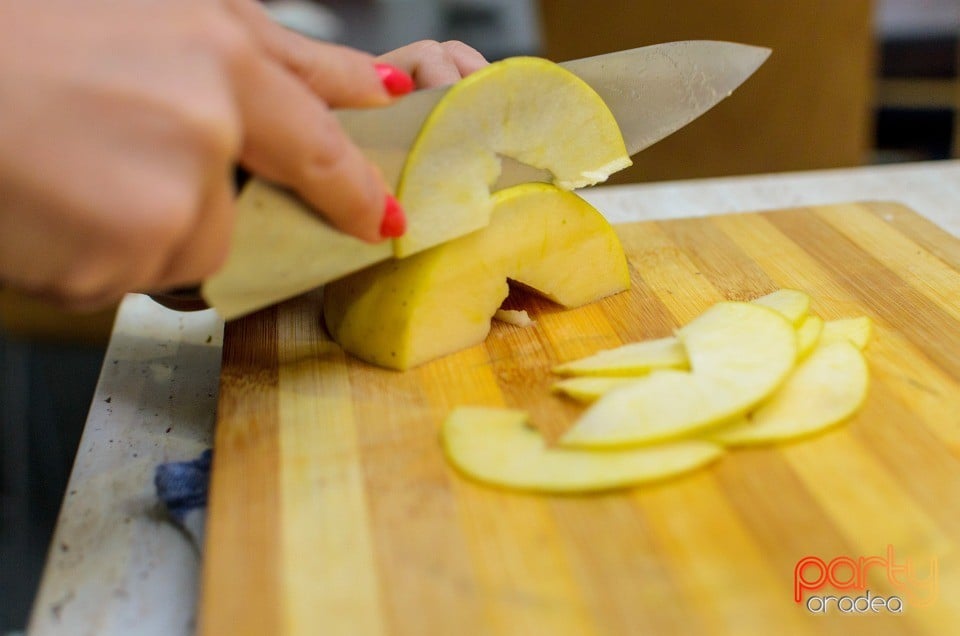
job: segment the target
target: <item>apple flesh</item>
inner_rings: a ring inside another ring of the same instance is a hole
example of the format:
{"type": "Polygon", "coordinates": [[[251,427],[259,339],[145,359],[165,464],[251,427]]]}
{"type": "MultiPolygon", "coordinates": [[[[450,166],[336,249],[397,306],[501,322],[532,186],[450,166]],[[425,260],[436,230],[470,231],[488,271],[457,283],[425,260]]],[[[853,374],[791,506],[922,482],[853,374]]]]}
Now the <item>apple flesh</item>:
{"type": "Polygon", "coordinates": [[[594,208],[574,194],[544,183],[518,185],[495,193],[490,224],[480,230],[401,260],[386,261],[326,285],[324,296],[324,317],[331,336],[350,354],[377,365],[402,370],[482,342],[488,334],[492,317],[508,294],[508,279],[514,280],[567,308],[582,305],[629,288],[629,273],[624,252],[612,227],[594,208]]]}
{"type": "Polygon", "coordinates": [[[561,445],[585,447],[611,447],[648,443],[684,436],[728,422],[744,414],[775,390],[794,366],[797,350],[796,334],[792,325],[780,314],[766,307],[750,303],[720,302],[679,330],[678,336],[687,353],[692,371],[658,370],[609,392],[596,401],[560,439],[561,445]]]}
{"type": "Polygon", "coordinates": [[[844,339],[818,345],[808,357],[799,364],[780,388],[745,419],[711,435],[709,439],[725,445],[734,446],[771,443],[805,437],[822,431],[845,420],[858,410],[866,397],[868,384],[868,369],[862,354],[854,344],[844,339]]]}
{"type": "Polygon", "coordinates": [[[531,167],[550,171],[556,186],[568,190],[604,181],[610,174],[631,165],[619,128],[607,105],[586,82],[556,64],[540,58],[518,57],[495,62],[456,83],[431,112],[414,142],[400,176],[396,195],[409,216],[406,235],[394,241],[395,254],[401,258],[487,225],[493,205],[491,190],[501,172],[501,157],[508,157],[531,167]]]}
{"type": "Polygon", "coordinates": [[[450,413],[442,426],[442,440],[447,457],[461,472],[482,482],[522,490],[559,493],[575,493],[605,490],[661,480],[695,470],[721,457],[723,448],[707,441],[693,440],[637,449],[606,451],[588,451],[547,446],[539,432],[527,425],[527,413],[518,410],[480,407],[459,407],[450,413]]]}

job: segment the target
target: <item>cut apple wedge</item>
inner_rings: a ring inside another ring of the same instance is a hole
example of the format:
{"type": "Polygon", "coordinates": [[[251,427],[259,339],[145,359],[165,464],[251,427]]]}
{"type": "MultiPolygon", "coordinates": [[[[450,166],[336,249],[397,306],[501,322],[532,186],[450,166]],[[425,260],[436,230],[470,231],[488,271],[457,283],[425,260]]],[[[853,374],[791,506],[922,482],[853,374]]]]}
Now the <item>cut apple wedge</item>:
{"type": "Polygon", "coordinates": [[[824,325],[823,319],[818,316],[812,314],[805,317],[797,328],[797,341],[798,351],[797,355],[798,359],[803,358],[809,354],[819,342],[824,325]]]}
{"type": "Polygon", "coordinates": [[[772,443],[808,436],[824,430],[845,420],[858,410],[866,397],[868,384],[868,370],[862,354],[853,344],[844,339],[818,345],[810,355],[798,365],[780,388],[743,421],[713,433],[708,439],[731,446],[772,443]]]}
{"type": "Polygon", "coordinates": [[[678,337],[686,350],[691,367],[691,372],[665,370],[657,371],[607,393],[592,405],[560,440],[564,446],[609,447],[646,443],[679,437],[720,425],[746,413],[774,391],[785,378],[795,363],[797,348],[795,329],[782,315],[766,307],[751,303],[720,302],[679,330],[678,337]]]}
{"type": "Polygon", "coordinates": [[[397,194],[409,217],[406,235],[394,241],[395,254],[401,258],[487,225],[493,204],[490,192],[500,173],[502,155],[553,174],[554,185],[567,190],[595,184],[631,164],[617,122],[600,96],[580,78],[552,62],[540,58],[518,57],[496,62],[472,74],[452,86],[426,119],[401,171],[397,194]]]}
{"type": "Polygon", "coordinates": [[[865,316],[827,321],[824,325],[821,341],[827,343],[842,340],[848,341],[855,345],[858,349],[863,350],[867,345],[872,333],[872,323],[869,317],[865,316]]]}
{"type": "Polygon", "coordinates": [[[348,352],[370,363],[401,370],[482,342],[489,331],[492,317],[508,294],[508,277],[567,308],[582,305],[629,288],[629,270],[617,235],[602,215],[578,196],[538,182],[513,187],[495,193],[495,208],[488,227],[404,259],[381,263],[325,286],[324,317],[333,339],[348,352]]]}
{"type": "Polygon", "coordinates": [[[589,451],[548,447],[540,433],[527,425],[527,413],[518,410],[478,407],[459,407],[449,414],[443,425],[442,438],[448,459],[463,473],[485,483],[521,490],[560,493],[581,493],[625,487],[674,477],[701,467],[719,458],[723,452],[722,447],[706,441],[687,441],[638,449],[599,451],[589,451]]]}

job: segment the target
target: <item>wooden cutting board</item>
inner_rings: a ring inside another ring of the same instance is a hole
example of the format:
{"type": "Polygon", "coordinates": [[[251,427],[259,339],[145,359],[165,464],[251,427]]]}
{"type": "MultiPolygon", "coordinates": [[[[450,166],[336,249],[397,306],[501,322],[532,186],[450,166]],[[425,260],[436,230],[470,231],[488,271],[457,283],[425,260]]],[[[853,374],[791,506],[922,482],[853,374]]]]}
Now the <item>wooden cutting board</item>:
{"type": "Polygon", "coordinates": [[[511,297],[538,321],[530,329],[496,323],[486,343],[405,373],[380,370],[348,358],[323,334],[317,295],[309,295],[227,325],[225,341],[199,623],[203,634],[394,634],[422,636],[464,634],[945,634],[960,626],[960,242],[900,205],[859,203],[760,213],[618,226],[632,268],[633,289],[580,310],[562,311],[532,296],[511,297]],[[450,408],[468,403],[526,408],[548,436],[569,427],[580,408],[548,393],[551,365],[637,339],[664,336],[720,299],[749,299],[781,287],[803,289],[813,296],[812,310],[827,319],[867,314],[876,328],[867,352],[872,378],[868,401],[851,424],[814,439],[782,447],[734,451],[707,469],[658,485],[592,496],[538,496],[489,488],[462,477],[444,461],[437,429],[450,408]],[[863,591],[840,588],[852,578],[864,556],[871,598],[904,599],[903,612],[844,613],[863,591]],[[821,567],[833,576],[795,603],[795,567],[809,556],[801,577],[815,583],[821,567]]]}

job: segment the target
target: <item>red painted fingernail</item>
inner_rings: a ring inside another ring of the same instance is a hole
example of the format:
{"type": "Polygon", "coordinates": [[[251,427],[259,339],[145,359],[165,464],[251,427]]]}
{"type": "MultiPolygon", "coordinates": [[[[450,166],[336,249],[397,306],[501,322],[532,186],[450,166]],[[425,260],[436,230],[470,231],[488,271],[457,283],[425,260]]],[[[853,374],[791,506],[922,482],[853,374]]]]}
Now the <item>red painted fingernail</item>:
{"type": "Polygon", "coordinates": [[[383,84],[388,92],[393,96],[401,96],[411,92],[414,88],[414,83],[412,77],[400,69],[390,65],[377,63],[375,68],[380,77],[383,84]]]}
{"type": "Polygon", "coordinates": [[[397,238],[403,235],[406,229],[406,218],[403,210],[399,203],[393,196],[388,194],[386,198],[384,213],[380,227],[380,235],[385,238],[397,238]]]}

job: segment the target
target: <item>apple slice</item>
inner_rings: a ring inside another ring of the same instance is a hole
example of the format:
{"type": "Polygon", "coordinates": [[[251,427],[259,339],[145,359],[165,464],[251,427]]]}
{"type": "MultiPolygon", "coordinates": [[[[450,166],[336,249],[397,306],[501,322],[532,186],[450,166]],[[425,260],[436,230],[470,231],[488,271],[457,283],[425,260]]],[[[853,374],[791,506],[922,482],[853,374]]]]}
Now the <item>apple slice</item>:
{"type": "Polygon", "coordinates": [[[872,332],[872,323],[869,317],[861,316],[859,317],[827,321],[824,325],[821,341],[826,342],[833,342],[839,340],[846,340],[854,344],[858,349],[862,350],[866,347],[872,332]]]}
{"type": "Polygon", "coordinates": [[[824,327],[824,320],[818,316],[812,314],[805,317],[797,328],[798,359],[802,359],[812,351],[819,341],[824,327]]]}
{"type": "Polygon", "coordinates": [[[688,367],[688,363],[686,351],[677,338],[668,337],[631,343],[615,348],[601,351],[591,356],[562,364],[554,367],[553,372],[559,375],[568,375],[633,376],[643,374],[653,369],[673,368],[684,369],[688,367]]]}
{"type": "Polygon", "coordinates": [[[611,390],[621,387],[637,379],[636,377],[618,376],[579,376],[557,381],[551,385],[551,391],[562,394],[581,402],[592,402],[611,390]]]}
{"type": "Polygon", "coordinates": [[[794,366],[797,348],[795,329],[783,316],[770,309],[753,303],[720,302],[679,330],[678,337],[686,349],[692,370],[688,372],[668,370],[657,371],[607,393],[590,407],[560,441],[564,446],[607,447],[646,443],[683,436],[727,422],[747,412],[776,389],[794,366]]]}
{"type": "MultiPolygon", "coordinates": [[[[630,343],[612,349],[602,350],[591,356],[567,362],[553,368],[553,372],[559,375],[586,376],[632,376],[641,375],[655,369],[685,369],[689,367],[686,351],[677,338],[669,337],[630,343]]],[[[781,289],[749,302],[775,310],[795,325],[800,324],[810,304],[810,296],[797,290],[781,289]]],[[[570,387],[574,392],[584,395],[583,390],[588,388],[590,393],[605,386],[612,388],[613,384],[595,383],[569,383],[561,385],[561,392],[567,392],[564,387],[570,387]]],[[[803,337],[812,337],[813,333],[806,333],[803,337]]],[[[812,329],[816,325],[811,325],[807,328],[812,329]]],[[[590,399],[600,396],[595,394],[590,399]]]]}
{"type": "Polygon", "coordinates": [[[771,308],[787,318],[795,326],[799,326],[808,313],[811,300],[809,295],[799,290],[787,289],[780,289],[755,299],[751,302],[771,308]]]}
{"type": "Polygon", "coordinates": [[[779,389],[744,420],[714,433],[710,436],[711,440],[730,446],[761,444],[783,441],[813,435],[843,421],[859,409],[867,394],[868,370],[862,354],[852,343],[843,339],[819,344],[806,359],[802,361],[779,389]]]}
{"type": "Polygon", "coordinates": [[[610,174],[631,165],[618,125],[603,99],[580,78],[550,61],[529,57],[518,57],[496,62],[472,74],[451,87],[425,121],[401,172],[397,195],[409,217],[406,235],[394,241],[395,255],[403,257],[487,225],[493,204],[490,192],[500,173],[501,155],[553,174],[553,183],[565,191],[604,181],[610,174]]]}
{"type": "Polygon", "coordinates": [[[442,438],[448,459],[463,473],[480,481],[514,489],[560,493],[577,493],[613,489],[669,478],[691,471],[719,458],[723,452],[722,447],[706,441],[687,441],[638,449],[602,451],[590,451],[547,447],[540,433],[527,425],[527,413],[518,410],[478,407],[459,407],[450,413],[443,425],[442,438]]]}
{"type": "Polygon", "coordinates": [[[384,262],[325,286],[324,317],[333,339],[348,352],[368,362],[395,369],[405,369],[484,341],[492,318],[508,293],[508,277],[567,308],[581,305],[629,288],[629,270],[616,233],[602,215],[578,196],[539,182],[501,190],[494,195],[495,208],[488,227],[404,259],[384,262]]]}

